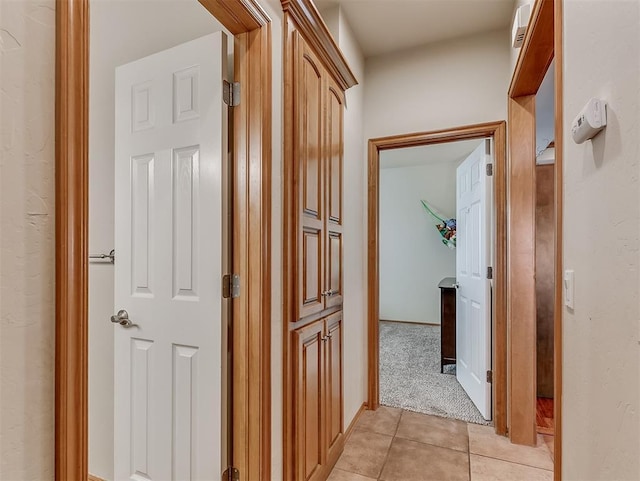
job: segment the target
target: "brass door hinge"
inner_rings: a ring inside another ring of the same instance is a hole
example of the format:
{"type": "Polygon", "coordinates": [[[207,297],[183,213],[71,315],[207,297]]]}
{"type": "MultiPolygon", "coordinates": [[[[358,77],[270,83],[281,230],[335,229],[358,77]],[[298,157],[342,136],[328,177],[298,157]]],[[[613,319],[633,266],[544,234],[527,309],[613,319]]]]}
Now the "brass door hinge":
{"type": "Polygon", "coordinates": [[[240,481],[240,476],[238,468],[230,467],[223,473],[223,478],[222,476],[223,481],[240,481]]]}

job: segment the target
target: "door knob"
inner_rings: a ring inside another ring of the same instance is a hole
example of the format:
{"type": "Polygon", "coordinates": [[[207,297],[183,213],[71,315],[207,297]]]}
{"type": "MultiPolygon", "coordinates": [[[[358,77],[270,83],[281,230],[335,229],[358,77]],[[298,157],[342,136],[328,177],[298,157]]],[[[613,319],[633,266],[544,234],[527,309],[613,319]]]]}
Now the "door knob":
{"type": "Polygon", "coordinates": [[[455,289],[460,289],[460,284],[456,282],[453,286],[455,289]]]}
{"type": "Polygon", "coordinates": [[[124,327],[131,327],[133,324],[129,318],[128,313],[125,309],[118,311],[119,312],[115,315],[111,316],[111,322],[119,324],[124,327]]]}

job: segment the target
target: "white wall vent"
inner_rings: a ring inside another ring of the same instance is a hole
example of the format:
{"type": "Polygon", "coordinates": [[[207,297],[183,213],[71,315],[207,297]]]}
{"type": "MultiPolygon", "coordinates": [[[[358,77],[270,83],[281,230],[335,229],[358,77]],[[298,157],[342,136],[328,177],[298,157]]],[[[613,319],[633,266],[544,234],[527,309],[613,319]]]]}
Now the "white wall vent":
{"type": "Polygon", "coordinates": [[[512,42],[513,48],[520,48],[523,43],[526,31],[527,26],[530,18],[531,6],[530,4],[525,4],[516,9],[513,23],[512,32],[512,42]]]}

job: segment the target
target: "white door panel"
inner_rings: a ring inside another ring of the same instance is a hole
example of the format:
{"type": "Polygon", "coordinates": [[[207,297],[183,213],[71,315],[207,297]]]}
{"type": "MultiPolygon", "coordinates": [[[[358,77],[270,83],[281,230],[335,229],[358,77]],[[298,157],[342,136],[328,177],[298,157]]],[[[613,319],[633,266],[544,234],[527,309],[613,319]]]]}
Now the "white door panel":
{"type": "Polygon", "coordinates": [[[115,306],[127,311],[134,325],[128,328],[115,324],[115,480],[219,480],[222,472],[222,366],[223,353],[222,338],[222,175],[227,149],[227,111],[222,98],[222,81],[226,73],[226,37],[220,31],[120,67],[116,71],[116,239],[115,306]]]}
{"type": "Polygon", "coordinates": [[[457,298],[456,340],[457,346],[457,379],[479,410],[485,419],[490,420],[492,415],[491,386],[487,381],[486,374],[491,368],[491,289],[490,282],[487,278],[487,269],[490,260],[491,190],[490,178],[486,174],[486,164],[491,161],[486,152],[486,144],[484,141],[457,169],[457,250],[456,254],[457,298]]]}

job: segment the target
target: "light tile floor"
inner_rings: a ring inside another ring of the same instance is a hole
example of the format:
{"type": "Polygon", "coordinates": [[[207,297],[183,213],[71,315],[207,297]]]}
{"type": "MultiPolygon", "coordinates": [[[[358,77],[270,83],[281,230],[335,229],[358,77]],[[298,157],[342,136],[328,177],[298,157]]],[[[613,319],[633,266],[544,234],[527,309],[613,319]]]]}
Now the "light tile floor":
{"type": "Polygon", "coordinates": [[[469,424],[459,421],[405,411],[396,408],[380,407],[376,412],[364,411],[328,481],[553,481],[553,463],[549,447],[540,435],[537,447],[525,447],[511,444],[508,439],[495,434],[492,427],[469,424]]]}

